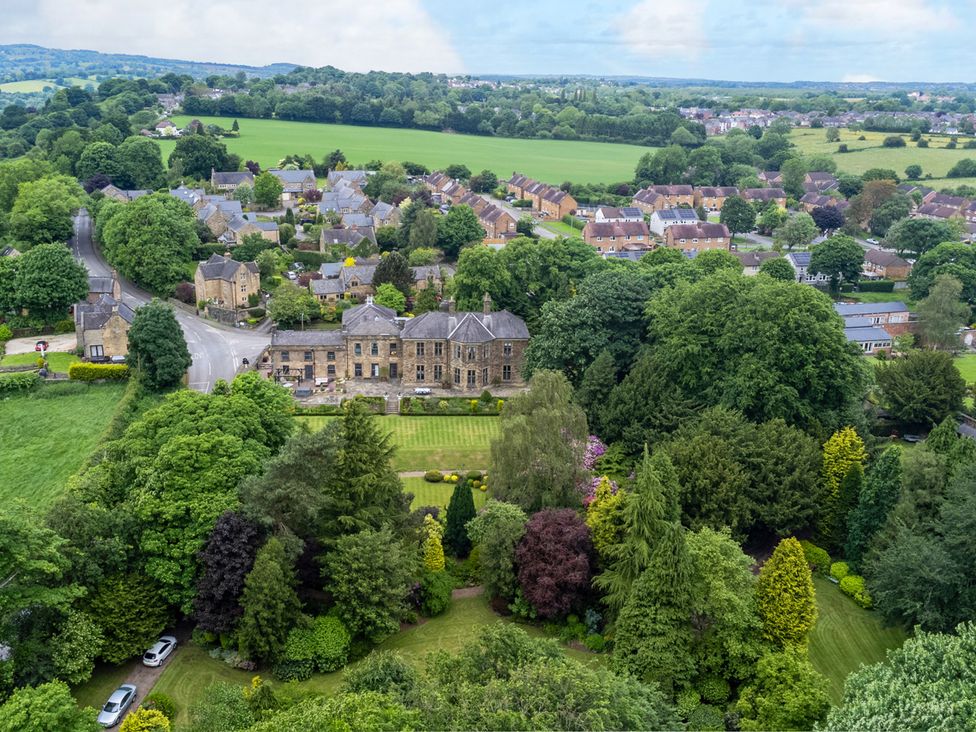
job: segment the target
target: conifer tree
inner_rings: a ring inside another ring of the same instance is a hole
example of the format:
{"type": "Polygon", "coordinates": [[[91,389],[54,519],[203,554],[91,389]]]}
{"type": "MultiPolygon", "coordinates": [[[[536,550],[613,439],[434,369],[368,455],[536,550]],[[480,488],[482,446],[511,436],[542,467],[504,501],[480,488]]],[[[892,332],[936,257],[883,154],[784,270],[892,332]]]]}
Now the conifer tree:
{"type": "Polygon", "coordinates": [[[901,450],[893,446],[886,449],[878,458],[869,470],[856,507],[849,515],[847,537],[845,545],[845,558],[858,572],[861,568],[861,563],[874,536],[884,524],[890,512],[897,503],[901,486],[901,450]]]}
{"type": "Polygon", "coordinates": [[[765,638],[781,647],[805,644],[809,632],[817,620],[817,610],[811,572],[799,541],[791,537],[780,541],[770,558],[762,568],[757,583],[757,604],[765,638]]]}
{"type": "Polygon", "coordinates": [[[843,547],[847,536],[849,519],[850,515],[857,506],[864,481],[864,473],[861,463],[855,462],[851,466],[847,474],[842,481],[840,486],[836,511],[837,517],[834,526],[834,532],[831,538],[831,546],[836,547],[843,547]]]}
{"type": "Polygon", "coordinates": [[[294,590],[294,573],[288,562],[283,545],[277,538],[272,537],[257,553],[253,568],[247,576],[241,601],[244,611],[238,630],[239,653],[248,658],[263,661],[274,660],[283,649],[288,635],[300,611],[300,602],[294,590]]]}
{"type": "Polygon", "coordinates": [[[833,434],[824,445],[822,474],[825,502],[818,527],[819,534],[825,542],[831,543],[834,537],[838,535],[838,526],[840,522],[840,485],[854,463],[864,464],[867,456],[863,441],[852,427],[845,427],[833,434]]]}
{"type": "Polygon", "coordinates": [[[609,350],[603,350],[584,372],[580,384],[575,393],[576,400],[585,412],[590,429],[595,435],[604,436],[603,410],[609,402],[610,396],[617,383],[617,367],[609,350]]]}
{"type": "Polygon", "coordinates": [[[423,565],[424,569],[430,572],[437,572],[445,569],[445,559],[441,539],[444,528],[428,513],[424,518],[424,522],[421,531],[423,538],[422,545],[423,565]]]}
{"type": "Polygon", "coordinates": [[[470,552],[472,544],[466,525],[476,514],[471,488],[466,481],[459,482],[455,486],[447,510],[447,520],[443,543],[453,555],[459,558],[465,558],[470,552]]]}

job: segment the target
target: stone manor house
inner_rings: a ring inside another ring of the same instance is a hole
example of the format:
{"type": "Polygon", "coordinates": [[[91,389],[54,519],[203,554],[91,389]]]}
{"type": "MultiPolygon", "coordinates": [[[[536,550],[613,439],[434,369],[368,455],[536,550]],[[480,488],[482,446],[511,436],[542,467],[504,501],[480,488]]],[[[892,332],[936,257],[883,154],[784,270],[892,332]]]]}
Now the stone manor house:
{"type": "Polygon", "coordinates": [[[401,383],[403,387],[438,387],[477,392],[495,385],[523,386],[522,369],[529,333],[524,321],[506,310],[492,311],[492,301],[486,293],[482,312],[456,312],[449,301],[446,309],[428,312],[413,318],[397,317],[395,311],[377,304],[368,296],[367,302],[344,311],[340,330],[284,331],[273,332],[270,352],[273,377],[311,384],[335,380],[369,380],[401,383]]]}

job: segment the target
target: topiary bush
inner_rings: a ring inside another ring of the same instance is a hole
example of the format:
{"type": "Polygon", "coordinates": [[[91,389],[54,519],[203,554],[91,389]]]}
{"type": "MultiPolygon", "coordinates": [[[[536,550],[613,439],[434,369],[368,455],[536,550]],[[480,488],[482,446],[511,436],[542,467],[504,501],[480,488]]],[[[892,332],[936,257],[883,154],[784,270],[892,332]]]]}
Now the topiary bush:
{"type": "Polygon", "coordinates": [[[806,561],[811,565],[811,570],[825,576],[830,573],[831,565],[831,559],[827,551],[807,540],[801,540],[800,544],[803,550],[806,561]]]}
{"type": "Polygon", "coordinates": [[[68,377],[72,380],[89,382],[99,380],[121,381],[129,378],[129,367],[124,364],[104,364],[82,363],[72,363],[68,369],[68,377]]]}
{"type": "Polygon", "coordinates": [[[471,481],[480,481],[482,477],[482,472],[474,470],[468,472],[465,477],[471,481]]]}
{"type": "Polygon", "coordinates": [[[171,721],[175,719],[177,708],[175,701],[169,696],[161,692],[154,691],[147,695],[140,706],[146,709],[154,709],[159,711],[171,721]]]}
{"type": "Polygon", "coordinates": [[[420,584],[420,609],[422,614],[427,617],[433,617],[442,613],[450,606],[454,582],[451,574],[446,571],[439,571],[435,572],[424,572],[420,584]]]}
{"type": "Polygon", "coordinates": [[[850,572],[849,565],[845,562],[836,562],[830,565],[830,576],[839,582],[843,580],[850,572]]]}
{"type": "Polygon", "coordinates": [[[73,319],[69,318],[65,318],[56,322],[54,325],[54,330],[55,334],[65,334],[75,332],[75,324],[73,319]]]}
{"type": "Polygon", "coordinates": [[[849,574],[840,579],[840,590],[846,595],[850,597],[861,607],[865,609],[871,609],[873,602],[872,597],[866,588],[864,578],[858,575],[849,574]]]}
{"type": "Polygon", "coordinates": [[[444,475],[440,471],[436,470],[428,470],[424,475],[424,480],[428,482],[435,483],[440,482],[444,480],[444,475]]]}
{"type": "Polygon", "coordinates": [[[321,673],[336,671],[346,665],[348,658],[351,636],[347,628],[339,618],[332,616],[318,616],[315,621],[312,632],[314,644],[314,658],[316,670],[321,673]]]}
{"type": "Polygon", "coordinates": [[[725,728],[725,721],[722,711],[715,707],[707,704],[700,704],[688,717],[688,730],[695,732],[724,732],[725,728]]]}

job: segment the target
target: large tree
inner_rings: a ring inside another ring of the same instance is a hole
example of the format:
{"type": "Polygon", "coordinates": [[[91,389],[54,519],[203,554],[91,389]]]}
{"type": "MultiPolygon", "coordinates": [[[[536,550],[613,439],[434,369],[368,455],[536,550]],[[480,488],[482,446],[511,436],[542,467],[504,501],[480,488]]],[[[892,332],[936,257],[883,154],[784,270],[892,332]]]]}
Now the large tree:
{"type": "Polygon", "coordinates": [[[508,399],[502,412],[500,434],[491,444],[491,482],[494,496],[500,500],[515,503],[530,512],[541,508],[578,505],[577,485],[582,479],[582,452],[587,434],[586,418],[581,409],[571,401],[572,389],[563,374],[551,371],[539,371],[531,378],[529,391],[508,399]]]}
{"type": "Polygon", "coordinates": [[[138,189],[156,189],[164,180],[164,171],[159,143],[144,137],[129,137],[118,148],[118,157],[124,171],[129,180],[131,186],[138,189]]]}
{"type": "Polygon", "coordinates": [[[191,178],[208,180],[212,170],[222,171],[227,170],[229,158],[226,146],[218,140],[208,135],[193,134],[180,137],[168,158],[168,164],[171,169],[179,165],[183,175],[191,178]]]}
{"type": "Polygon", "coordinates": [[[830,277],[830,288],[833,292],[837,292],[842,281],[853,283],[859,280],[864,259],[864,251],[855,241],[852,237],[844,235],[835,235],[813,248],[810,260],[809,271],[815,274],[823,274],[830,277]]]}
{"type": "Polygon", "coordinates": [[[918,259],[909,276],[909,283],[913,299],[920,300],[927,297],[934,284],[936,278],[941,275],[949,275],[959,280],[963,284],[962,299],[971,305],[976,302],[976,249],[970,245],[961,243],[942,243],[925,253],[918,259]]]}
{"type": "Polygon", "coordinates": [[[283,650],[288,634],[299,615],[300,603],[294,589],[295,581],[293,565],[280,541],[272,536],[257,553],[253,567],[246,577],[241,602],[243,613],[237,632],[237,640],[241,654],[250,659],[265,661],[275,660],[283,650]]]}
{"type": "Polygon", "coordinates": [[[192,362],[183,333],[170,306],[156,300],[137,309],[128,334],[128,346],[127,363],[139,370],[147,386],[153,389],[164,389],[174,386],[180,382],[192,362]]]}
{"type": "Polygon", "coordinates": [[[813,584],[810,569],[799,542],[791,537],[780,541],[772,555],[761,568],[757,584],[757,602],[764,635],[770,641],[780,647],[804,644],[817,619],[817,609],[813,584]]]}
{"type": "Polygon", "coordinates": [[[821,232],[835,231],[842,228],[845,223],[845,219],[841,210],[835,205],[829,205],[825,206],[819,206],[815,208],[810,212],[815,224],[821,232]]]}
{"type": "Polygon", "coordinates": [[[281,203],[281,195],[283,191],[283,185],[281,181],[278,177],[267,171],[260,174],[255,178],[253,188],[253,194],[256,205],[269,209],[278,207],[281,203]]]}
{"type": "Polygon", "coordinates": [[[42,244],[31,249],[12,262],[15,271],[13,296],[16,306],[26,308],[32,316],[51,322],[66,318],[70,305],[84,300],[88,290],[88,280],[86,268],[76,261],[68,248],[61,244],[42,244]]]}
{"type": "Polygon", "coordinates": [[[109,663],[118,664],[144,652],[158,637],[170,620],[166,600],[157,592],[155,582],[142,573],[130,572],[105,579],[87,600],[86,609],[90,616],[97,621],[105,637],[98,655],[109,663]]]}
{"type": "Polygon", "coordinates": [[[53,243],[66,243],[73,234],[73,214],[82,205],[84,193],[75,179],[60,174],[20,183],[9,217],[9,231],[19,250],[23,252],[38,244],[53,243]]]}
{"type": "Polygon", "coordinates": [[[889,514],[897,503],[901,485],[901,452],[897,447],[893,446],[886,449],[870,466],[856,506],[849,516],[847,522],[848,532],[844,550],[845,559],[857,570],[861,569],[862,561],[874,537],[884,524],[889,514]]]}
{"type": "Polygon", "coordinates": [[[72,695],[68,685],[61,681],[53,681],[34,687],[26,687],[19,689],[0,706],[0,732],[96,732],[102,728],[96,721],[96,711],[89,706],[81,709],[72,695]]]}
{"type": "Polygon", "coordinates": [[[461,558],[467,557],[471,549],[471,541],[467,531],[467,523],[476,516],[472,490],[467,481],[462,481],[455,484],[447,509],[447,518],[443,543],[454,556],[461,558]]]}
{"type": "Polygon", "coordinates": [[[944,242],[955,242],[958,238],[953,228],[948,222],[922,218],[905,218],[893,224],[888,230],[885,237],[885,243],[888,247],[896,249],[901,255],[906,253],[919,257],[944,242]]]}
{"type": "Polygon", "coordinates": [[[449,212],[438,221],[437,245],[450,258],[456,258],[463,247],[474,242],[480,242],[484,237],[484,231],[477,216],[468,205],[456,205],[451,208],[449,212]]]}
{"type": "Polygon", "coordinates": [[[75,171],[78,178],[82,180],[87,180],[99,175],[106,176],[114,185],[124,188],[129,188],[132,183],[121,162],[118,147],[108,142],[96,141],[85,146],[75,166],[75,171]]]}
{"type": "Polygon", "coordinates": [[[919,350],[911,352],[902,358],[879,364],[876,370],[876,378],[884,405],[896,420],[909,427],[931,428],[950,415],[960,411],[966,391],[966,384],[955,365],[951,356],[943,351],[919,350]]]}
{"type": "Polygon", "coordinates": [[[729,196],[723,204],[720,215],[720,222],[724,224],[733,235],[752,231],[755,225],[756,217],[755,209],[741,196],[729,196]]]}
{"type": "Polygon", "coordinates": [[[774,240],[776,245],[791,250],[796,247],[805,247],[817,236],[818,228],[809,214],[801,212],[787,219],[774,233],[774,240]]]}
{"type": "Polygon", "coordinates": [[[311,320],[313,315],[318,316],[320,309],[319,304],[307,289],[288,282],[284,282],[276,288],[268,304],[268,315],[282,327],[291,327],[297,324],[303,325],[311,320]]]}
{"type": "Polygon", "coordinates": [[[527,520],[525,512],[519,506],[490,499],[476,517],[468,523],[468,532],[472,542],[478,547],[480,576],[489,597],[513,598],[517,587],[515,560],[516,547],[524,534],[527,520]]]}
{"type": "Polygon", "coordinates": [[[554,619],[563,617],[574,608],[578,609],[589,591],[593,564],[593,549],[589,529],[577,512],[568,509],[547,509],[534,514],[527,523],[525,532],[516,550],[516,562],[518,566],[518,579],[523,595],[542,618],[554,619]]]}
{"type": "Polygon", "coordinates": [[[383,256],[376,268],[372,280],[375,288],[387,283],[394,285],[405,297],[410,296],[414,282],[413,272],[405,257],[396,250],[383,256]]]}
{"type": "Polygon", "coordinates": [[[461,251],[456,274],[453,281],[454,293],[459,310],[478,310],[482,307],[484,293],[488,293],[493,302],[504,308],[512,299],[513,282],[511,272],[499,254],[489,247],[469,247],[461,251]]]}
{"type": "Polygon", "coordinates": [[[194,618],[201,629],[217,633],[224,633],[232,631],[243,612],[240,601],[245,579],[253,566],[257,546],[258,530],[256,526],[238,513],[228,510],[219,517],[200,555],[202,571],[197,587],[197,594],[194,600],[194,618]]]}
{"type": "Polygon", "coordinates": [[[971,313],[970,309],[961,299],[963,288],[961,281],[948,274],[940,274],[936,278],[927,296],[918,305],[921,333],[926,344],[931,347],[949,351],[957,351],[962,345],[957,331],[971,313]]]}
{"type": "Polygon", "coordinates": [[[739,716],[741,730],[745,731],[774,730],[794,730],[813,729],[818,722],[822,721],[831,707],[829,695],[829,681],[812,666],[803,648],[791,647],[781,651],[764,655],[758,662],[755,679],[742,690],[735,709],[739,716]]]}

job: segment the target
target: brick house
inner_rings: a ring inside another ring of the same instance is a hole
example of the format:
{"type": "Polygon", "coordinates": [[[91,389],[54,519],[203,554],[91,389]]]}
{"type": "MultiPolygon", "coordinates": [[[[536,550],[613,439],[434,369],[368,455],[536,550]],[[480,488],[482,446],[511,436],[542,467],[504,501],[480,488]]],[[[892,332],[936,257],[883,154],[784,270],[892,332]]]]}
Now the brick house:
{"type": "Polygon", "coordinates": [[[250,171],[232,172],[219,172],[212,168],[211,177],[211,187],[217,191],[234,191],[242,185],[247,185],[253,187],[254,181],[254,176],[250,171]]]}
{"type": "Polygon", "coordinates": [[[884,279],[900,281],[906,280],[911,270],[911,264],[906,260],[892,253],[870,248],[865,254],[863,271],[867,274],[884,279]]]}
{"type": "Polygon", "coordinates": [[[485,241],[494,242],[499,242],[515,236],[516,232],[516,220],[504,210],[490,203],[478,213],[479,221],[485,231],[485,241]]]}
{"type": "Polygon", "coordinates": [[[668,228],[675,225],[684,224],[695,224],[699,223],[699,219],[695,210],[691,208],[683,208],[664,209],[653,212],[650,216],[650,222],[649,227],[651,232],[660,237],[664,237],[668,228]]]}
{"type": "Polygon", "coordinates": [[[625,207],[621,208],[617,207],[601,206],[595,210],[593,221],[600,223],[609,222],[640,222],[644,221],[643,211],[636,207],[625,207]]]}
{"type": "Polygon", "coordinates": [[[694,207],[695,203],[695,192],[691,185],[678,184],[676,185],[657,185],[649,186],[648,189],[663,197],[663,204],[661,208],[694,207]]]}
{"type": "Polygon", "coordinates": [[[74,313],[77,347],[88,360],[100,361],[123,357],[127,354],[128,348],[127,334],[134,318],[134,311],[122,302],[108,294],[101,294],[95,302],[76,303],[74,313]]]}
{"type": "Polygon", "coordinates": [[[632,199],[633,206],[638,208],[645,213],[651,214],[655,211],[664,209],[666,201],[665,197],[650,188],[639,189],[632,199]]]}
{"type": "Polygon", "coordinates": [[[652,248],[649,228],[644,221],[597,222],[589,220],[584,227],[582,234],[584,241],[592,246],[601,254],[610,253],[627,249],[648,249],[652,248]]]}
{"type": "Polygon", "coordinates": [[[271,169],[267,171],[279,179],[283,187],[281,198],[282,206],[301,198],[306,191],[317,189],[317,181],[314,171],[308,170],[289,170],[271,169]]]}
{"type": "Polygon", "coordinates": [[[490,205],[481,195],[473,192],[469,192],[458,201],[458,205],[467,205],[478,215],[490,205]]]}
{"type": "Polygon", "coordinates": [[[951,206],[947,206],[936,203],[924,203],[915,209],[915,216],[919,218],[947,221],[953,218],[962,217],[961,209],[951,206]]]}
{"type": "Polygon", "coordinates": [[[260,290],[260,273],[255,262],[237,262],[228,255],[213,254],[207,261],[199,263],[194,278],[197,300],[212,302],[221,307],[229,309],[240,309],[248,307],[248,299],[251,294],[257,295],[260,290]]]}
{"type": "Polygon", "coordinates": [[[737,257],[743,266],[743,274],[747,276],[753,276],[758,274],[763,263],[768,260],[777,258],[781,256],[778,252],[772,251],[757,251],[755,252],[733,252],[733,255],[737,257]]]}
{"type": "Polygon", "coordinates": [[[725,187],[709,187],[699,187],[695,189],[695,207],[700,206],[709,212],[715,212],[720,211],[725,202],[728,197],[738,195],[738,188],[729,186],[725,187]]]}
{"type": "Polygon", "coordinates": [[[566,215],[572,215],[578,207],[576,200],[569,193],[550,185],[539,182],[517,173],[513,173],[512,177],[506,182],[506,189],[517,198],[530,201],[533,209],[541,211],[547,219],[557,220],[566,215]]]}
{"type": "Polygon", "coordinates": [[[764,203],[770,201],[774,201],[780,207],[785,209],[787,196],[784,190],[780,188],[750,188],[742,190],[741,194],[744,199],[751,203],[758,202],[764,203]]]}
{"type": "Polygon", "coordinates": [[[668,227],[665,234],[665,242],[667,246],[686,252],[697,252],[716,249],[728,251],[731,245],[731,234],[724,224],[707,223],[701,222],[697,224],[679,224],[668,227]]]}
{"type": "Polygon", "coordinates": [[[803,184],[805,192],[826,193],[837,189],[839,182],[837,178],[832,173],[824,172],[809,172],[805,175],[803,184]]]}

